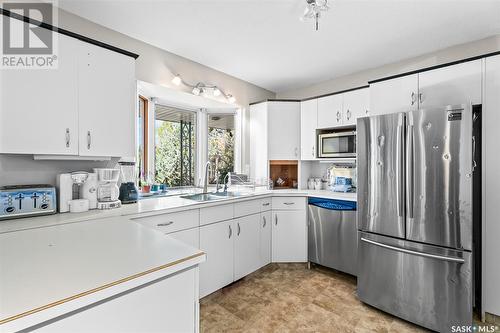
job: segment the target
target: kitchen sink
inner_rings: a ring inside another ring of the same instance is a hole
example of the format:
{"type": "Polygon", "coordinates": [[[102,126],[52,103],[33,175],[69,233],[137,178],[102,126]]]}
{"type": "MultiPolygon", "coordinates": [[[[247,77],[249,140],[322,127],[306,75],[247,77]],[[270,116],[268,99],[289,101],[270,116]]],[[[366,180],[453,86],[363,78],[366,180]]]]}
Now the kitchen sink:
{"type": "Polygon", "coordinates": [[[213,192],[209,193],[202,193],[187,195],[181,196],[181,198],[200,202],[219,200],[221,200],[225,198],[231,198],[238,197],[242,196],[242,194],[235,192],[213,192]]]}

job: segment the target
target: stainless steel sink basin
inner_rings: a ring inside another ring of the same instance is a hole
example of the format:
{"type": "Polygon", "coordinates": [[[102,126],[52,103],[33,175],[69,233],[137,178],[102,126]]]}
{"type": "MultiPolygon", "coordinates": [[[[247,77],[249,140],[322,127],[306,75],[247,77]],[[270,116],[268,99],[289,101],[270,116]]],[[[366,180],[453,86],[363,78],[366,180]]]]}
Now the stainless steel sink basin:
{"type": "Polygon", "coordinates": [[[231,198],[238,197],[242,196],[242,194],[235,192],[213,192],[209,193],[202,193],[187,195],[181,196],[181,198],[201,202],[219,200],[221,200],[225,198],[231,198]]]}

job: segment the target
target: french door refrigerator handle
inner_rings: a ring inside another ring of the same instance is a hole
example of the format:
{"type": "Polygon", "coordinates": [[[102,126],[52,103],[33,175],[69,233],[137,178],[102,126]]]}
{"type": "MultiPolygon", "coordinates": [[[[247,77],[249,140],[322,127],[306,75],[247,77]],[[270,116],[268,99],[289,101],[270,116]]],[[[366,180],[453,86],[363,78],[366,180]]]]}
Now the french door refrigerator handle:
{"type": "Polygon", "coordinates": [[[415,255],[423,257],[436,259],[440,260],[453,262],[461,264],[465,263],[465,260],[461,258],[451,257],[432,254],[416,251],[406,249],[378,242],[361,237],[361,241],[374,245],[391,250],[404,253],[415,255]]]}
{"type": "Polygon", "coordinates": [[[404,137],[403,124],[399,124],[397,128],[397,159],[397,192],[397,211],[398,217],[404,217],[404,188],[403,184],[404,180],[404,137]]]}
{"type": "Polygon", "coordinates": [[[408,205],[408,217],[413,219],[414,215],[414,164],[414,126],[409,124],[407,128],[406,153],[406,188],[407,192],[406,194],[406,198],[408,205]]]}

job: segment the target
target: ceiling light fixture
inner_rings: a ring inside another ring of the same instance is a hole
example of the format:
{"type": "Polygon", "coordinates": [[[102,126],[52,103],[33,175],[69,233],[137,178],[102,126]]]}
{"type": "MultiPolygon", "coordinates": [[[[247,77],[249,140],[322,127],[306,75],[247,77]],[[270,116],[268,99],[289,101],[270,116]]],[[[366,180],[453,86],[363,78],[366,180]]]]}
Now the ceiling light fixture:
{"type": "Polygon", "coordinates": [[[172,80],[172,84],[173,83],[178,86],[182,83],[182,80],[179,74],[177,74],[177,76],[176,74],[172,80]]]}
{"type": "Polygon", "coordinates": [[[330,7],[328,5],[328,0],[306,0],[307,4],[303,14],[300,18],[301,21],[304,21],[308,19],[314,19],[315,21],[315,30],[318,31],[319,29],[319,19],[321,16],[321,12],[323,12],[328,11],[330,7]]]}
{"type": "Polygon", "coordinates": [[[172,80],[175,85],[180,85],[181,83],[186,86],[192,88],[192,94],[197,96],[202,95],[208,97],[210,90],[214,97],[224,96],[229,103],[235,103],[236,101],[235,97],[232,95],[223,91],[222,89],[215,85],[208,85],[202,82],[198,82],[197,84],[193,85],[185,82],[179,74],[176,74],[172,80]]]}

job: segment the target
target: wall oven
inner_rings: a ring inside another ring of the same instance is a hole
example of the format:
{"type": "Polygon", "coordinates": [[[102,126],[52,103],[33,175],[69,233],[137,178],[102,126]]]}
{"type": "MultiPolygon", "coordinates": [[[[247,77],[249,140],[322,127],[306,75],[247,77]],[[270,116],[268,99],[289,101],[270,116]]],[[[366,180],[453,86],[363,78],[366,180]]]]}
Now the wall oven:
{"type": "Polygon", "coordinates": [[[327,133],[318,134],[319,156],[321,158],[356,158],[356,131],[343,131],[327,133]]]}

